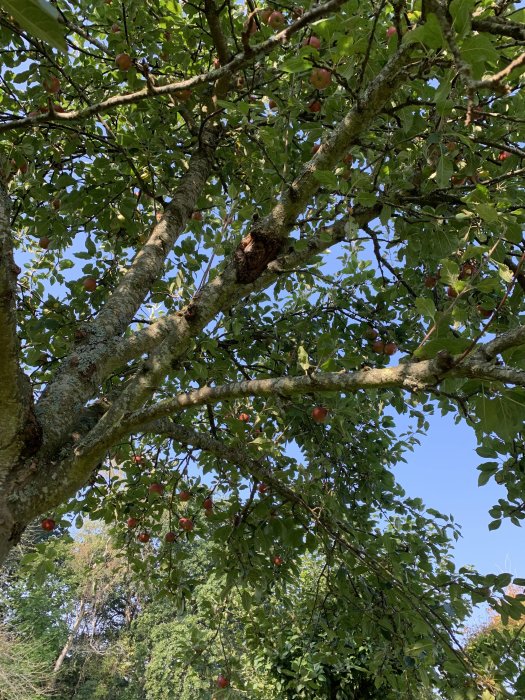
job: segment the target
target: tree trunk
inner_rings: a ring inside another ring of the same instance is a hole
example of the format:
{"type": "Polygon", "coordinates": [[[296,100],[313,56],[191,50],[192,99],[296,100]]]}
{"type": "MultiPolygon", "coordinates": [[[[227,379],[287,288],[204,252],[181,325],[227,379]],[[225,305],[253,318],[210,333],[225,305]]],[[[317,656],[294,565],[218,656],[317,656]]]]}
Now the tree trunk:
{"type": "Polygon", "coordinates": [[[54,668],[54,672],[57,673],[61,667],[68,653],[73,645],[74,639],[82,621],[85,615],[85,603],[84,599],[81,599],[79,608],[73,626],[65,644],[56,661],[54,668]]]}

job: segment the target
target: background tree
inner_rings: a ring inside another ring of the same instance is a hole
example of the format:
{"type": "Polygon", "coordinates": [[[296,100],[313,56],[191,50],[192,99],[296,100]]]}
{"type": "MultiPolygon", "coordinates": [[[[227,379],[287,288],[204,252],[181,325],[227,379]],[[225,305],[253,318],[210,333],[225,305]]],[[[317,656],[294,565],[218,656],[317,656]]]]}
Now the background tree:
{"type": "MultiPolygon", "coordinates": [[[[448,674],[461,677],[476,692],[491,691],[455,635],[471,604],[488,599],[500,614],[521,615],[521,601],[504,594],[509,575],[485,577],[466,569],[456,571],[444,551],[455,524],[404,495],[390,472],[437,406],[469,422],[480,440],[481,484],[493,476],[508,490],[492,511],[494,529],[507,515],[518,525],[523,516],[523,346],[523,98],[520,87],[525,31],[523,12],[510,3],[467,0],[385,3],[332,0],[318,5],[253,7],[231,4],[78,2],[57,4],[69,51],[60,55],[21,28],[7,12],[0,15],[3,66],[1,87],[2,188],[0,194],[0,406],[0,557],[5,558],[30,522],[39,517],[45,531],[80,523],[85,513],[113,524],[117,544],[128,553],[133,572],[150,576],[160,592],[184,596],[195,584],[183,566],[186,540],[210,536],[220,547],[212,562],[225,587],[241,586],[251,595],[268,589],[278,574],[290,586],[298,575],[297,560],[307,553],[333,561],[341,580],[333,590],[341,605],[351,581],[359,599],[370,595],[374,617],[360,622],[365,639],[381,621],[425,683],[446,683],[448,674]],[[400,441],[395,432],[394,412],[408,414],[415,428],[400,441]]],[[[397,693],[399,672],[394,665],[380,677],[397,693]]]]}

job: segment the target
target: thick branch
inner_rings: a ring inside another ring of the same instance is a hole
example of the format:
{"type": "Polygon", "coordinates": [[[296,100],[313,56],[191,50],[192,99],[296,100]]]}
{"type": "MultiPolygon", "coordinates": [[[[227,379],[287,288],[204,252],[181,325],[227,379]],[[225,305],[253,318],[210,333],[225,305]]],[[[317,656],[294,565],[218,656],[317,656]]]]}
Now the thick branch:
{"type": "Polygon", "coordinates": [[[65,432],[69,430],[76,413],[95,392],[102,378],[101,364],[110,351],[107,340],[121,336],[131,322],[154,283],[161,275],[165,261],[178,237],[184,230],[213,166],[215,150],[219,139],[219,130],[211,125],[203,130],[199,147],[191,159],[190,164],[160,222],[155,225],[147,242],[138,253],[119,284],[93,322],[85,328],[82,347],[64,362],[59,372],[43,394],[37,406],[38,415],[42,417],[42,423],[45,427],[45,448],[51,450],[60,443],[65,432]]]}
{"type": "Polygon", "coordinates": [[[20,345],[17,333],[17,321],[16,294],[18,269],[14,261],[13,252],[13,239],[10,225],[9,198],[5,187],[0,182],[0,326],[2,334],[0,345],[0,483],[4,480],[6,474],[14,465],[19,456],[23,440],[21,434],[27,413],[29,401],[28,392],[19,364],[20,345]]]}

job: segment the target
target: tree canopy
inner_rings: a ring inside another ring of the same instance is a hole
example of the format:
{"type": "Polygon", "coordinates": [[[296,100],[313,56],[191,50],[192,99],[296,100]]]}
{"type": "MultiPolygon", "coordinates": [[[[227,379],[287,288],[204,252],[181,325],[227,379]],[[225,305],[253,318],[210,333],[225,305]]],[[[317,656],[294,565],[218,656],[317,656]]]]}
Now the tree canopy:
{"type": "Polygon", "coordinates": [[[194,571],[184,565],[192,542],[209,541],[209,562],[221,589],[239,588],[239,604],[248,610],[278,589],[289,605],[306,561],[316,570],[319,592],[307,614],[324,616],[324,630],[342,629],[333,641],[338,659],[365,657],[367,674],[395,697],[438,692],[444,697],[501,697],[525,684],[519,661],[509,660],[508,682],[493,682],[457,636],[473,604],[488,600],[504,621],[522,617],[522,595],[507,594],[511,574],[485,575],[453,565],[449,544],[459,534],[454,520],[405,495],[391,471],[424,432],[429,414],[451,412],[477,432],[481,485],[494,477],[503,494],[491,511],[493,530],[507,517],[518,526],[523,518],[525,365],[523,204],[525,11],[505,0],[330,1],[318,3],[254,3],[95,0],[53,3],[60,21],[48,37],[60,50],[45,42],[49,30],[25,23],[30,0],[12,10],[10,1],[1,3],[0,219],[0,558],[5,560],[35,518],[54,537],[87,518],[104,520],[134,574],[146,575],[158,593],[185,602],[195,589],[194,571]],[[395,426],[398,414],[414,426],[401,436],[395,426]]]}

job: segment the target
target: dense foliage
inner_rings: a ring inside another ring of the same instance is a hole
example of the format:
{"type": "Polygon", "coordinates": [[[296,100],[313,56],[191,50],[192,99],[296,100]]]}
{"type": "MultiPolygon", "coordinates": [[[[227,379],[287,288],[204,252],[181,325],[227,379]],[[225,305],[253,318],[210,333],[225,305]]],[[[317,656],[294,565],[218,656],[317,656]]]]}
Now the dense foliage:
{"type": "Polygon", "coordinates": [[[522,617],[522,595],[506,594],[510,574],[484,575],[452,563],[449,543],[459,535],[453,520],[404,495],[391,470],[425,430],[429,413],[452,412],[477,432],[481,485],[494,477],[503,493],[491,512],[493,530],[508,516],[517,525],[523,520],[525,368],[523,203],[524,105],[520,76],[524,64],[525,12],[506,0],[423,0],[270,4],[117,0],[57,0],[45,23],[57,13],[62,24],[30,28],[30,0],[10,12],[11,2],[1,2],[0,163],[0,327],[0,558],[5,560],[35,518],[52,542],[29,555],[38,581],[47,575],[57,594],[20,597],[46,617],[58,615],[45,633],[59,668],[71,657],[66,640],[92,614],[94,635],[131,616],[134,602],[110,585],[85,570],[54,569],[68,527],[81,528],[85,518],[104,521],[117,551],[127,557],[130,575],[148,580],[148,594],[170,606],[188,606],[182,623],[175,613],[164,625],[155,603],[143,613],[145,643],[127,638],[104,657],[109,669],[134,645],[154,653],[134,697],[161,698],[156,689],[170,657],[175,670],[161,683],[166,693],[211,694],[214,676],[217,696],[286,697],[506,697],[525,684],[519,656],[508,660],[506,677],[496,679],[457,637],[473,605],[488,600],[504,622],[522,617]],[[194,647],[210,648],[206,669],[180,649],[180,625],[187,625],[194,647]],[[220,627],[225,595],[230,653],[212,636],[220,627]],[[399,436],[395,414],[405,414],[413,429],[399,436]],[[92,607],[101,606],[111,619],[98,621],[92,607]],[[253,641],[260,637],[265,652],[257,658],[253,641]]]}

